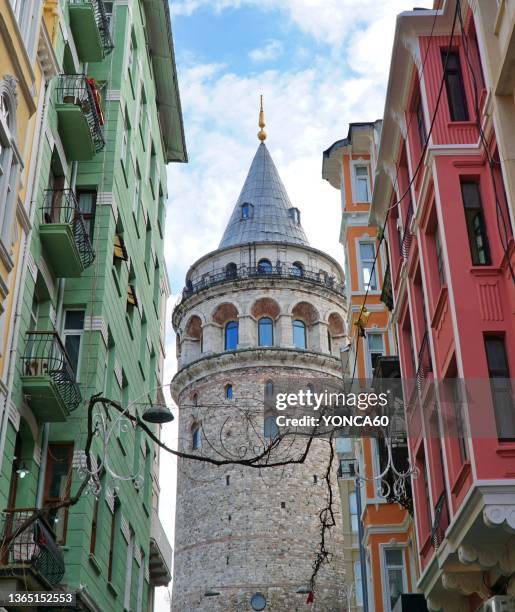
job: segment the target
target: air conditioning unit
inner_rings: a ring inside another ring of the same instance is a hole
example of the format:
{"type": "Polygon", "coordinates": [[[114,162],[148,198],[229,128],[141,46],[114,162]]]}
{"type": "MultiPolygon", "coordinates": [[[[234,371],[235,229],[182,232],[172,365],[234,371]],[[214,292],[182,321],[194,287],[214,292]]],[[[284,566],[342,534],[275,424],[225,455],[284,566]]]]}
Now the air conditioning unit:
{"type": "Polygon", "coordinates": [[[478,609],[477,612],[515,612],[515,598],[510,596],[495,596],[484,602],[478,609]]]}

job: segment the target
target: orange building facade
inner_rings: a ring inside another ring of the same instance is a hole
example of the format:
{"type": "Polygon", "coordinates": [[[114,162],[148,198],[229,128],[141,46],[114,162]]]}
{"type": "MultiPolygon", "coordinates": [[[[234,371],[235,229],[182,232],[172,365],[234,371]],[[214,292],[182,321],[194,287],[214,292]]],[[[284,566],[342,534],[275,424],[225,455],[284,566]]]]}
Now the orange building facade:
{"type": "MultiPolygon", "coordinates": [[[[345,375],[356,380],[399,376],[396,339],[389,322],[389,304],[387,254],[377,240],[377,228],[368,224],[377,150],[381,129],[381,121],[350,124],[348,137],[336,142],[323,154],[322,177],[340,191],[342,215],[340,241],[344,248],[347,287],[349,348],[342,356],[345,375]]],[[[415,535],[409,498],[402,505],[388,494],[388,453],[383,439],[361,438],[346,446],[341,443],[340,462],[340,479],[352,481],[348,503],[343,495],[341,504],[350,503],[349,513],[355,516],[354,525],[358,531],[359,563],[354,565],[354,593],[356,610],[380,612],[396,612],[400,610],[426,610],[422,596],[403,596],[414,591],[417,580],[415,535]]],[[[393,448],[397,469],[407,470],[407,448],[393,448]]]]}

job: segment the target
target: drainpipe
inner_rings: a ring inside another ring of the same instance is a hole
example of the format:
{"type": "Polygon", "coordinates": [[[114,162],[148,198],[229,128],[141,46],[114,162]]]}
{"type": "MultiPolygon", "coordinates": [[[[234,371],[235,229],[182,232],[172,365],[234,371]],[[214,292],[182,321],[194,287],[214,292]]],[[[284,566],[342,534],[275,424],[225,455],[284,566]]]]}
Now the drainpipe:
{"type": "Polygon", "coordinates": [[[29,217],[31,226],[28,235],[24,236],[23,243],[20,247],[21,258],[19,259],[14,300],[14,324],[11,331],[10,346],[8,350],[8,367],[6,377],[8,392],[0,419],[0,472],[2,467],[7,429],[9,407],[12,395],[13,382],[18,350],[20,320],[27,267],[26,262],[30,248],[34,218],[37,208],[36,204],[38,199],[34,191],[34,183],[39,175],[42,158],[42,137],[47,120],[50,94],[50,81],[46,80],[41,96],[37,113],[39,120],[36,126],[37,132],[33,141],[38,145],[32,150],[37,156],[31,160],[31,167],[25,201],[25,207],[30,203],[29,217]]]}

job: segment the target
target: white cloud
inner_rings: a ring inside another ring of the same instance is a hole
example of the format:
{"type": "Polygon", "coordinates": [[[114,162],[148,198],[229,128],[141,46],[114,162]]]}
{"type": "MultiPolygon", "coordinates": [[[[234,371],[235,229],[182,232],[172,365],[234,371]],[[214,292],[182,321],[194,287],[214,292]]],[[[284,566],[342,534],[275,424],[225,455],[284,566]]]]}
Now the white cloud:
{"type": "MultiPolygon", "coordinates": [[[[228,9],[236,9],[242,6],[253,6],[261,10],[276,10],[286,13],[290,20],[303,32],[313,37],[317,40],[333,45],[340,46],[347,38],[353,29],[362,27],[368,23],[378,21],[385,17],[394,24],[396,14],[411,9],[412,5],[405,0],[383,0],[379,2],[375,0],[328,0],[176,0],[171,5],[174,15],[191,15],[197,10],[203,7],[218,13],[228,9]]],[[[416,4],[428,7],[432,6],[432,0],[422,0],[416,4]]],[[[380,39],[384,40],[386,36],[382,35],[380,39]]]]}
{"type": "Polygon", "coordinates": [[[270,61],[276,59],[282,55],[283,51],[283,47],[281,41],[273,39],[269,39],[263,47],[257,48],[253,50],[249,53],[249,57],[252,61],[257,62],[263,62],[270,61]]]}

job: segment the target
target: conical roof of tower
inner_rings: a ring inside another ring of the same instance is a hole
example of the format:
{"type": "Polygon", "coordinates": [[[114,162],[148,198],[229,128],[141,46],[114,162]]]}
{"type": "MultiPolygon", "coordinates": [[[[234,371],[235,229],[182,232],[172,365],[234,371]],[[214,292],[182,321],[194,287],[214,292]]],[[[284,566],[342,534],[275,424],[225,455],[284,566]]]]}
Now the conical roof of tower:
{"type": "Polygon", "coordinates": [[[251,242],[280,242],[293,244],[310,245],[300,223],[300,212],[296,214],[275,165],[265,144],[261,142],[254,157],[244,184],[220,243],[219,248],[223,248],[251,242]],[[244,204],[249,204],[248,215],[243,214],[244,204]]]}

